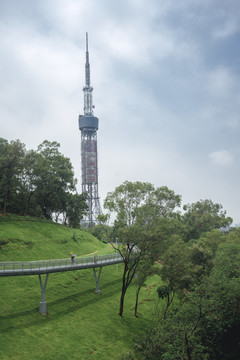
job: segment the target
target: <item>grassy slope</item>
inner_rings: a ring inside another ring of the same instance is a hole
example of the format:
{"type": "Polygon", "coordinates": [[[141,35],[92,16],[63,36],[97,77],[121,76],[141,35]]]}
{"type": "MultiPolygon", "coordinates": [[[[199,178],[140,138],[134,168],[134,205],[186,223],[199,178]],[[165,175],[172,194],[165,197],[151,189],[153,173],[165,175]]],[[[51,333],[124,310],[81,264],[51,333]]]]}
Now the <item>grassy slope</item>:
{"type": "MultiPolygon", "coordinates": [[[[148,325],[151,317],[152,311],[155,306],[157,278],[153,278],[141,292],[139,310],[140,318],[134,318],[133,313],[135,297],[135,286],[130,287],[126,297],[124,318],[117,316],[121,289],[122,264],[103,268],[100,283],[101,296],[94,294],[95,282],[92,269],[62,273],[50,274],[46,290],[47,316],[43,318],[38,312],[40,297],[40,288],[37,276],[4,277],[0,279],[0,356],[1,360],[23,359],[27,360],[50,359],[58,360],[63,359],[121,359],[120,355],[132,348],[134,337],[141,334],[148,325]]],[[[0,215],[0,261],[25,260],[32,260],[68,257],[71,250],[78,255],[96,253],[100,254],[112,251],[109,247],[85,232],[73,229],[50,223],[16,217],[4,218],[0,215]],[[72,238],[75,232],[75,240],[72,238]]]]}

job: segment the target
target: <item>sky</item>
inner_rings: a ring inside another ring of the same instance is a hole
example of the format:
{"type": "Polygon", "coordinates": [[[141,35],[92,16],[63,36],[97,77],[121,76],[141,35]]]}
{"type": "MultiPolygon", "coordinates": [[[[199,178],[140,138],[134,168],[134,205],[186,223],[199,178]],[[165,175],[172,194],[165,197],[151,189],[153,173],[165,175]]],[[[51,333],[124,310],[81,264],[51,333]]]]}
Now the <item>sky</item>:
{"type": "Polygon", "coordinates": [[[240,0],[33,0],[0,0],[0,136],[8,141],[20,139],[28,150],[35,149],[45,140],[60,142],[60,152],[71,160],[78,183],[77,189],[81,193],[81,165],[80,148],[81,134],[78,128],[78,116],[83,113],[83,88],[85,80],[85,32],[89,37],[89,51],[93,91],[94,115],[99,118],[98,142],[99,193],[102,205],[107,193],[112,191],[126,180],[152,183],[155,187],[166,186],[182,196],[182,204],[193,203],[201,199],[208,199],[221,204],[236,225],[240,222],[240,193],[239,189],[240,169],[240,0]]]}

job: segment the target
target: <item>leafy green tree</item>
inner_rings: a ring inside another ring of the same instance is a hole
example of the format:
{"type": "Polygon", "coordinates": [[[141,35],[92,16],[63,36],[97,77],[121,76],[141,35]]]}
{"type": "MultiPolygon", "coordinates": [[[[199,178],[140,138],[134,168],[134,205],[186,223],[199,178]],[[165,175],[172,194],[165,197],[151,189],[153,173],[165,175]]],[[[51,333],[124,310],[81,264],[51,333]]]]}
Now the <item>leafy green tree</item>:
{"type": "Polygon", "coordinates": [[[36,201],[39,205],[44,216],[49,219],[52,219],[54,213],[63,213],[63,206],[66,200],[66,193],[74,191],[76,182],[73,171],[72,165],[69,158],[64,157],[59,151],[60,144],[56,142],[50,142],[46,140],[38,147],[37,153],[39,156],[35,159],[37,160],[33,167],[34,177],[33,185],[35,188],[35,195],[36,201]]]}
{"type": "Polygon", "coordinates": [[[10,151],[8,141],[2,138],[0,138],[0,192],[1,196],[0,200],[2,212],[3,210],[5,214],[6,212],[7,197],[9,192],[8,183],[8,171],[9,149],[10,151]]]}
{"type": "Polygon", "coordinates": [[[87,193],[79,194],[77,194],[67,193],[67,199],[65,215],[65,226],[66,224],[74,228],[78,228],[80,227],[80,223],[83,218],[83,216],[86,212],[88,209],[87,200],[88,196],[87,193]]]}
{"type": "Polygon", "coordinates": [[[187,292],[194,285],[195,279],[195,273],[194,268],[191,261],[190,255],[191,253],[189,247],[180,239],[176,237],[174,244],[165,252],[161,258],[162,266],[160,271],[162,280],[167,284],[169,291],[166,297],[167,301],[165,310],[164,311],[164,318],[166,318],[167,311],[172,303],[175,296],[177,293],[179,298],[183,301],[186,290],[187,292]]]}
{"type": "Polygon", "coordinates": [[[1,200],[0,198],[2,209],[4,214],[6,214],[8,204],[11,208],[12,203],[11,202],[11,198],[18,189],[21,179],[20,175],[23,167],[23,160],[25,153],[25,145],[18,140],[8,142],[8,141],[0,137],[0,189],[2,196],[1,200]]]}
{"type": "Polygon", "coordinates": [[[124,301],[126,292],[134,277],[138,268],[139,263],[142,258],[147,255],[149,244],[147,238],[143,231],[139,231],[139,230],[134,224],[129,227],[118,230],[118,239],[119,243],[118,245],[112,244],[115,250],[120,254],[123,259],[124,266],[122,280],[122,288],[120,300],[119,315],[122,316],[124,308],[124,301]]]}
{"type": "Polygon", "coordinates": [[[185,212],[182,217],[182,220],[185,226],[185,241],[187,242],[193,239],[197,239],[205,232],[210,231],[214,229],[218,229],[228,227],[232,223],[232,219],[230,217],[226,217],[226,211],[223,210],[222,205],[213,203],[211,200],[201,200],[195,203],[184,205],[183,208],[185,212]]]}
{"type": "Polygon", "coordinates": [[[205,234],[195,241],[191,243],[190,250],[191,254],[190,255],[191,261],[195,268],[197,277],[199,278],[204,275],[209,274],[213,267],[213,263],[215,256],[217,250],[220,244],[226,241],[226,236],[222,231],[218,230],[213,230],[205,234]]]}
{"type": "MultiPolygon", "coordinates": [[[[159,219],[164,219],[165,222],[168,222],[168,228],[171,220],[171,227],[172,225],[172,219],[179,219],[180,215],[179,213],[175,212],[175,209],[181,205],[181,196],[177,194],[172,190],[168,189],[166,186],[162,186],[155,189],[153,188],[145,202],[142,206],[137,208],[137,221],[138,225],[144,228],[149,230],[154,228],[159,227],[159,219]]],[[[161,229],[163,225],[161,222],[161,229]]]]}
{"type": "Polygon", "coordinates": [[[231,228],[227,236],[226,241],[228,243],[234,244],[238,244],[240,240],[240,227],[236,227],[238,228],[231,228]]]}
{"type": "Polygon", "coordinates": [[[34,196],[37,188],[36,189],[35,182],[36,176],[34,172],[34,167],[37,162],[40,155],[36,153],[37,152],[33,150],[29,150],[31,151],[26,151],[25,155],[23,159],[23,165],[21,173],[21,181],[18,188],[18,192],[15,195],[14,204],[15,202],[15,207],[14,212],[23,215],[31,214],[32,215],[37,215],[35,211],[37,210],[38,205],[34,196]]]}
{"type": "Polygon", "coordinates": [[[137,213],[139,209],[146,201],[146,200],[154,190],[153,185],[149,183],[145,183],[137,182],[133,183],[126,180],[123,184],[115,188],[114,192],[108,193],[105,199],[104,204],[104,208],[109,210],[111,213],[115,213],[116,215],[115,225],[122,228],[128,227],[135,223],[136,219],[137,213]]]}
{"type": "Polygon", "coordinates": [[[104,203],[104,208],[109,210],[111,213],[116,213],[116,219],[114,223],[114,228],[113,232],[116,238],[115,241],[121,245],[117,245],[112,242],[112,245],[117,252],[122,256],[124,263],[124,267],[122,281],[122,290],[120,300],[119,316],[123,316],[124,300],[126,292],[135,275],[139,263],[144,253],[143,247],[146,248],[147,241],[143,233],[136,224],[136,218],[139,207],[144,204],[149,195],[155,188],[149,183],[141,183],[139,182],[133,183],[126,181],[125,183],[117,187],[114,192],[108,193],[104,203]]]}
{"type": "Polygon", "coordinates": [[[8,142],[7,140],[0,138],[0,205],[4,214],[8,210],[22,215],[43,216],[51,220],[56,219],[62,214],[65,224],[75,227],[80,226],[80,221],[87,207],[85,194],[80,195],[75,192],[76,179],[74,179],[73,169],[70,160],[62,155],[59,150],[60,145],[56,142],[51,142],[46,140],[38,147],[37,151],[31,150],[26,152],[25,145],[18,140],[8,142]]]}
{"type": "Polygon", "coordinates": [[[116,251],[122,256],[124,264],[122,283],[122,289],[120,303],[119,315],[122,316],[123,312],[125,294],[136,273],[140,260],[157,252],[158,246],[158,237],[154,232],[154,227],[158,219],[172,215],[174,208],[180,204],[180,197],[176,195],[165,187],[155,189],[153,185],[149,183],[135,182],[126,181],[116,188],[114,192],[108,193],[104,203],[104,208],[108,210],[110,214],[115,214],[115,219],[112,234],[116,242],[121,244],[117,245],[112,240],[112,244],[116,251]]]}

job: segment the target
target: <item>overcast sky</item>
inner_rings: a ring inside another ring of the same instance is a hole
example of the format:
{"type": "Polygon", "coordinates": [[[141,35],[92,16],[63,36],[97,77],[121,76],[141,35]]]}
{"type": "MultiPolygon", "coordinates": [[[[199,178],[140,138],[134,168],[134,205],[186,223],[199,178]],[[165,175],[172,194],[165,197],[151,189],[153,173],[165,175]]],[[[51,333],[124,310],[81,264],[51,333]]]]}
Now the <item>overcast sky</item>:
{"type": "Polygon", "coordinates": [[[83,113],[83,97],[85,53],[85,32],[89,33],[89,47],[95,114],[99,119],[98,144],[99,170],[99,192],[102,203],[107,193],[126,180],[150,182],[157,187],[165,185],[182,196],[183,204],[195,202],[201,199],[209,199],[222,204],[228,215],[234,218],[234,223],[240,223],[240,193],[239,189],[240,167],[240,0],[0,0],[0,136],[8,140],[20,139],[28,149],[35,149],[44,139],[60,142],[60,151],[71,159],[78,182],[78,189],[81,193],[80,132],[78,128],[78,115],[83,113]]]}

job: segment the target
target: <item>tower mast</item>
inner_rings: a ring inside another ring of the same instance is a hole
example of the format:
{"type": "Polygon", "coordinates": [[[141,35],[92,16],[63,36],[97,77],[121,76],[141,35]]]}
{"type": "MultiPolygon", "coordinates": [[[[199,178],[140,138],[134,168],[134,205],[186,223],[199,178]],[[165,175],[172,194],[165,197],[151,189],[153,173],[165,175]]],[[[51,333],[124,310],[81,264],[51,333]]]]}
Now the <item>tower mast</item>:
{"type": "Polygon", "coordinates": [[[85,85],[83,89],[84,93],[84,115],[93,115],[92,95],[93,88],[90,85],[90,65],[89,61],[88,42],[88,33],[86,33],[86,54],[85,73],[85,85]]]}
{"type": "Polygon", "coordinates": [[[93,89],[90,83],[90,68],[88,46],[88,33],[86,33],[86,51],[85,74],[85,86],[83,87],[84,97],[84,115],[79,115],[79,128],[81,132],[81,152],[82,186],[82,193],[87,192],[88,196],[88,205],[89,209],[87,214],[84,219],[86,226],[90,227],[97,223],[97,218],[101,213],[100,199],[98,193],[98,168],[97,145],[97,134],[99,119],[93,115],[92,93],[93,89]]]}

